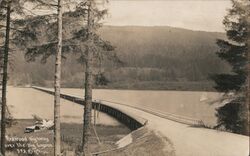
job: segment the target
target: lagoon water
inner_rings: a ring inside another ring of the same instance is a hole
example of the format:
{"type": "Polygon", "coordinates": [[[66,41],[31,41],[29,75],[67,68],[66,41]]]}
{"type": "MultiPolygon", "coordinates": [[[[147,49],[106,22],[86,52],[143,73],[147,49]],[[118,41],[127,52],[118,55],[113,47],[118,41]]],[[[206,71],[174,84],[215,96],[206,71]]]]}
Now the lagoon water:
{"type": "MultiPolygon", "coordinates": [[[[166,91],[144,90],[118,90],[98,89],[94,89],[93,92],[93,98],[96,99],[111,101],[131,105],[131,106],[148,107],[155,110],[163,112],[173,113],[179,115],[185,116],[201,120],[208,125],[213,125],[216,123],[215,110],[218,106],[218,103],[214,102],[221,98],[222,93],[213,92],[181,91],[166,91]]],[[[84,97],[84,93],[83,89],[72,89],[62,89],[63,93],[69,94],[81,97],[84,97]]]]}
{"type": "MultiPolygon", "coordinates": [[[[179,115],[190,117],[196,119],[203,120],[204,123],[208,125],[213,125],[216,123],[215,110],[218,104],[210,104],[214,101],[218,100],[222,95],[221,93],[211,92],[204,92],[182,91],[166,91],[144,90],[118,90],[98,89],[94,89],[93,92],[93,98],[103,100],[112,101],[139,107],[147,107],[159,111],[163,112],[172,113],[179,115]]],[[[8,102],[9,108],[12,114],[16,118],[21,119],[32,118],[32,114],[36,114],[41,116],[45,118],[53,119],[53,96],[50,95],[31,88],[22,88],[8,87],[8,102]]],[[[61,113],[65,121],[82,122],[82,115],[83,111],[82,106],[77,105],[71,102],[62,99],[61,113]]],[[[79,89],[66,88],[62,89],[62,93],[73,95],[84,98],[84,93],[83,89],[79,89]]]]}
{"type": "MultiPolygon", "coordinates": [[[[53,96],[43,92],[30,88],[24,88],[8,87],[7,96],[7,102],[8,108],[12,116],[16,119],[33,119],[33,115],[39,116],[43,119],[49,119],[53,120],[53,116],[54,110],[53,112],[54,104],[54,98],[53,96]]],[[[74,103],[63,99],[61,99],[61,105],[60,110],[61,118],[61,122],[66,123],[82,123],[83,121],[83,113],[84,111],[83,106],[74,103]]],[[[117,121],[117,120],[103,113],[99,113],[99,117],[97,120],[97,124],[100,123],[106,125],[112,125],[112,126],[121,124],[117,121]]]]}

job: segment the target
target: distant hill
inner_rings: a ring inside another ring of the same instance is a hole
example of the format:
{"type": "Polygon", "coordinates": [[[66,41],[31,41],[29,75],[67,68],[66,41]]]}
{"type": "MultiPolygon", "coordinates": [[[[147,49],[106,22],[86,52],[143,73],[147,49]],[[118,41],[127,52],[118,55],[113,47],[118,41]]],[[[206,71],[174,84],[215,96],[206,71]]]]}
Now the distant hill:
{"type": "MultiPolygon", "coordinates": [[[[97,32],[106,40],[110,41],[116,48],[116,52],[121,60],[125,62],[124,66],[117,66],[113,63],[109,61],[104,61],[103,69],[105,72],[105,77],[111,82],[105,87],[112,88],[141,89],[169,89],[192,90],[211,90],[211,81],[209,80],[209,76],[216,73],[229,72],[230,68],[227,64],[218,58],[215,54],[218,48],[216,45],[216,39],[221,38],[225,38],[225,34],[221,33],[217,33],[197,31],[193,31],[184,29],[169,27],[153,27],[131,26],[105,26],[97,32]]],[[[15,71],[12,75],[11,82],[16,85],[22,85],[27,83],[31,83],[37,85],[50,85],[53,80],[53,59],[49,60],[47,64],[42,65],[38,62],[32,63],[25,63],[23,58],[21,58],[21,53],[20,56],[16,58],[19,65],[15,67],[15,71]]],[[[79,87],[84,84],[82,81],[84,77],[83,73],[83,69],[75,60],[73,55],[69,55],[64,62],[63,73],[62,71],[63,79],[62,84],[67,87],[79,87]]]]}

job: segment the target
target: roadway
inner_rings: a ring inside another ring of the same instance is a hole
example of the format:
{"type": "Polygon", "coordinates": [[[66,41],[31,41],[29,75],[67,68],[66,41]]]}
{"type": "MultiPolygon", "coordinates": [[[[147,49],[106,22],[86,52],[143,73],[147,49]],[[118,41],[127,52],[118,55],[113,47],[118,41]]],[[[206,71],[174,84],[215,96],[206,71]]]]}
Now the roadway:
{"type": "MultiPolygon", "coordinates": [[[[125,105],[121,105],[113,102],[101,101],[103,103],[118,109],[131,115],[135,117],[139,117],[143,118],[148,121],[147,126],[152,130],[156,131],[160,133],[171,141],[175,149],[176,156],[248,156],[249,152],[249,137],[241,135],[225,132],[204,128],[190,126],[190,125],[177,122],[167,119],[158,114],[158,112],[153,113],[148,111],[148,112],[141,110],[137,108],[125,105]]],[[[78,97],[72,93],[71,96],[78,97]]]]}
{"type": "Polygon", "coordinates": [[[144,118],[148,120],[148,127],[153,130],[160,132],[164,136],[168,138],[173,144],[177,156],[248,156],[249,150],[249,138],[246,136],[223,132],[210,129],[202,128],[196,128],[189,125],[184,124],[172,121],[137,109],[121,105],[118,105],[110,103],[104,103],[114,107],[130,113],[144,118]]]}

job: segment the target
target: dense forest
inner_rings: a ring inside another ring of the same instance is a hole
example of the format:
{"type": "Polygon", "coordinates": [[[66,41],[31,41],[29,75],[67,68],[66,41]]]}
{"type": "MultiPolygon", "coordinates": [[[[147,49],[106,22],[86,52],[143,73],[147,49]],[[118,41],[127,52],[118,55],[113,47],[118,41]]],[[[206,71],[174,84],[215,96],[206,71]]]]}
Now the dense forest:
{"type": "MultiPolygon", "coordinates": [[[[143,89],[165,89],[188,90],[212,90],[210,76],[217,73],[226,73],[230,71],[230,67],[215,54],[218,49],[216,43],[216,39],[224,39],[226,34],[211,32],[193,31],[184,29],[168,27],[150,27],[128,26],[104,26],[98,32],[103,38],[111,42],[122,63],[118,64],[104,59],[100,65],[96,65],[95,75],[102,78],[103,83],[96,83],[96,87],[103,88],[143,89]]],[[[54,65],[54,58],[49,58],[46,64],[41,64],[39,60],[32,62],[26,62],[22,52],[15,52],[15,59],[12,72],[10,75],[10,81],[11,85],[19,86],[32,85],[36,85],[52,87],[53,83],[54,65]]],[[[74,54],[68,54],[63,58],[62,81],[62,87],[81,87],[84,85],[83,78],[84,80],[83,66],[76,61],[74,54]]]]}

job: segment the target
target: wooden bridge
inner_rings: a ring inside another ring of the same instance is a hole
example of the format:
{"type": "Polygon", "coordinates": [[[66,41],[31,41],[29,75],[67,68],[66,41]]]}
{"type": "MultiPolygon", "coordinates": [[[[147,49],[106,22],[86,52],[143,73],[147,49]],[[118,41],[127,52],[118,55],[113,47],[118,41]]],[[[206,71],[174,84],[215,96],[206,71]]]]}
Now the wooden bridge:
{"type": "MultiPolygon", "coordinates": [[[[114,107],[114,105],[117,106],[121,105],[122,106],[126,106],[126,107],[135,109],[143,111],[162,118],[174,121],[180,123],[192,126],[196,126],[201,127],[199,126],[204,126],[204,124],[202,120],[195,119],[188,117],[178,115],[166,112],[162,112],[158,110],[153,110],[152,108],[144,107],[143,108],[126,104],[111,101],[103,100],[94,100],[92,104],[93,109],[96,110],[100,111],[109,115],[113,117],[125,125],[132,130],[135,130],[141,127],[147,123],[147,120],[143,118],[136,116],[133,114],[128,114],[128,113],[114,107]]],[[[61,98],[65,99],[78,104],[83,105],[84,105],[84,99],[70,95],[61,93],[61,98]]],[[[54,91],[51,90],[46,88],[38,87],[32,87],[35,89],[45,92],[49,94],[54,95],[54,91]]]]}
{"type": "MultiPolygon", "coordinates": [[[[95,101],[93,102],[92,103],[92,108],[95,110],[97,110],[107,114],[113,117],[125,125],[133,131],[143,126],[147,123],[147,120],[137,117],[131,115],[113,107],[107,105],[100,102],[95,101]]],[[[83,99],[69,95],[63,94],[61,94],[61,98],[65,99],[78,104],[83,105],[85,104],[84,99],[83,99]]],[[[44,88],[38,87],[33,87],[33,88],[44,92],[49,94],[54,95],[54,92],[50,90],[44,88]]]]}

